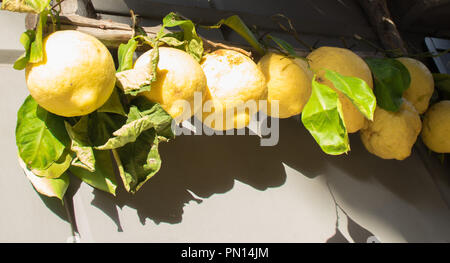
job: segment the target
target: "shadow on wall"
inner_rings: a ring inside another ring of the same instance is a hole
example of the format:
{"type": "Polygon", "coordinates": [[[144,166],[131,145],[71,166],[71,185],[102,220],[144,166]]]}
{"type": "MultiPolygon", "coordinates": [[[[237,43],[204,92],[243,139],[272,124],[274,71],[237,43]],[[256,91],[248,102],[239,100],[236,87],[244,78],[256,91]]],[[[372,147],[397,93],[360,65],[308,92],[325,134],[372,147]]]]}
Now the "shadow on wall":
{"type": "Polygon", "coordinates": [[[225,193],[233,188],[235,179],[257,189],[263,191],[271,187],[278,187],[284,184],[286,177],[283,163],[312,178],[323,172],[324,164],[324,156],[320,149],[310,137],[309,133],[295,119],[280,120],[280,142],[274,147],[261,147],[259,137],[255,136],[180,136],[170,143],[161,145],[160,152],[163,159],[163,164],[160,172],[148,181],[136,195],[127,194],[121,185],[118,189],[116,198],[94,189],[95,196],[92,204],[106,213],[117,225],[119,231],[121,231],[117,208],[126,206],[136,209],[142,224],[145,224],[146,218],[153,220],[157,224],[162,222],[174,224],[182,222],[183,206],[191,201],[202,202],[189,193],[189,191],[202,198],[207,198],[215,194],[225,193]]]}

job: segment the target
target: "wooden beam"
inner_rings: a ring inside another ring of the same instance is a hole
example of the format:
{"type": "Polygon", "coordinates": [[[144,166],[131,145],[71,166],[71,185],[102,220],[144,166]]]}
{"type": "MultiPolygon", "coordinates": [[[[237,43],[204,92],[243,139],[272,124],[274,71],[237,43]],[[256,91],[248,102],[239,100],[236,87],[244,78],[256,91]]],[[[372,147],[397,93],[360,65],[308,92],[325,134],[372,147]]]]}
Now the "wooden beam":
{"type": "Polygon", "coordinates": [[[383,46],[387,50],[397,50],[400,54],[405,55],[408,53],[404,42],[401,37],[396,25],[392,19],[389,10],[387,6],[386,0],[359,0],[360,4],[364,10],[371,24],[375,30],[383,46]]]}

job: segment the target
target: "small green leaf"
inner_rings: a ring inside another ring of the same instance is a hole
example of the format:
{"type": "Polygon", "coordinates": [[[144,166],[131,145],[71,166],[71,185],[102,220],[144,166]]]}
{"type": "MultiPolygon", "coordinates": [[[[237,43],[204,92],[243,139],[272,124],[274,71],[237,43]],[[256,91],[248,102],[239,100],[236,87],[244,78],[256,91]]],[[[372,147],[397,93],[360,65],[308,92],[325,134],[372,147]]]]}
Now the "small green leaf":
{"type": "Polygon", "coordinates": [[[115,177],[114,168],[114,164],[109,151],[100,151],[94,150],[95,160],[96,160],[94,172],[91,172],[85,169],[78,167],[74,166],[70,167],[69,171],[80,179],[93,187],[98,189],[115,195],[117,184],[115,177]]]}
{"type": "Polygon", "coordinates": [[[220,20],[216,25],[210,26],[203,26],[201,27],[213,29],[214,28],[219,28],[223,25],[225,25],[231,28],[248,42],[260,55],[264,55],[266,51],[264,47],[258,40],[252,32],[245,24],[239,16],[235,15],[234,15],[224,19],[220,20]]]}
{"type": "Polygon", "coordinates": [[[340,91],[349,98],[359,111],[369,120],[373,120],[373,116],[376,106],[376,99],[371,88],[361,79],[354,77],[349,77],[341,75],[335,71],[327,70],[326,71],[325,77],[332,82],[335,88],[340,91]]]}
{"type": "Polygon", "coordinates": [[[113,150],[116,154],[116,158],[120,159],[120,170],[123,170],[120,174],[126,190],[132,193],[136,193],[142,186],[142,185],[158,172],[161,166],[161,161],[158,149],[159,140],[154,129],[150,129],[142,133],[134,143],[127,144],[123,147],[113,150]]]}
{"type": "Polygon", "coordinates": [[[46,23],[49,12],[48,10],[43,10],[40,14],[38,23],[36,31],[36,36],[35,41],[32,42],[31,45],[30,57],[29,62],[32,63],[37,63],[43,60],[44,56],[43,43],[43,33],[46,23]]]}
{"type": "Polygon", "coordinates": [[[126,115],[123,105],[122,105],[120,96],[119,92],[115,87],[110,97],[105,104],[100,107],[97,111],[100,112],[106,112],[118,114],[123,116],[127,116],[126,115]]]}
{"type": "Polygon", "coordinates": [[[370,58],[365,60],[370,68],[374,78],[374,93],[376,97],[378,106],[386,110],[394,112],[398,112],[403,101],[402,97],[405,90],[409,88],[411,80],[410,74],[407,68],[400,62],[394,59],[386,58],[370,58]]]}
{"type": "Polygon", "coordinates": [[[138,41],[134,38],[133,38],[129,40],[127,44],[120,44],[119,48],[118,49],[118,62],[119,66],[118,67],[117,72],[122,72],[120,71],[128,70],[133,68],[133,56],[138,44],[138,41]]]}
{"type": "Polygon", "coordinates": [[[177,41],[175,47],[182,47],[186,52],[192,56],[198,61],[200,61],[203,55],[204,50],[203,45],[203,41],[198,35],[196,31],[195,24],[190,20],[185,20],[181,18],[175,13],[171,12],[163,18],[163,24],[161,29],[157,36],[157,40],[160,40],[165,37],[172,37],[171,41],[174,41],[173,37],[174,37],[173,33],[164,34],[164,28],[177,26],[181,28],[183,32],[183,39],[176,39],[184,42],[187,44],[181,45],[177,41]]]}
{"type": "Polygon", "coordinates": [[[3,0],[1,8],[2,10],[6,10],[16,12],[23,12],[40,13],[45,10],[44,9],[50,5],[51,0],[3,0]]]}
{"type": "Polygon", "coordinates": [[[65,151],[62,155],[59,160],[56,161],[52,164],[46,169],[45,170],[31,169],[31,172],[37,176],[42,177],[49,179],[57,178],[64,174],[64,173],[70,166],[72,162],[73,158],[68,150],[65,150],[65,151]]]}
{"type": "Polygon", "coordinates": [[[70,140],[65,129],[64,118],[53,114],[40,107],[32,97],[28,96],[24,103],[19,110],[16,129],[16,142],[20,156],[29,168],[33,169],[44,170],[58,160],[59,160],[70,140]]]}
{"type": "Polygon", "coordinates": [[[31,48],[31,43],[35,42],[36,32],[33,30],[28,30],[22,34],[20,38],[20,41],[24,47],[25,51],[25,53],[14,62],[13,68],[17,70],[24,70],[30,58],[31,48]]]}
{"type": "Polygon", "coordinates": [[[287,42],[282,39],[275,37],[269,34],[270,35],[266,35],[267,38],[272,40],[277,44],[280,49],[288,53],[287,54],[287,55],[297,58],[303,59],[307,60],[305,58],[298,56],[293,47],[287,42]]]}
{"type": "Polygon", "coordinates": [[[71,150],[77,155],[73,162],[73,166],[79,166],[91,172],[95,172],[95,163],[96,161],[94,156],[93,149],[92,145],[89,139],[88,128],[88,116],[83,116],[73,127],[67,122],[65,122],[65,127],[68,134],[71,139],[71,150]]]}
{"type": "Polygon", "coordinates": [[[51,179],[34,175],[27,167],[19,155],[18,157],[19,163],[24,171],[27,177],[32,184],[36,191],[41,194],[50,197],[56,197],[62,200],[70,183],[68,174],[66,172],[57,178],[51,179]]]}
{"type": "Polygon", "coordinates": [[[184,37],[182,32],[172,32],[170,33],[164,34],[162,37],[158,38],[158,40],[170,46],[175,47],[181,47],[187,44],[187,41],[182,39],[184,37]]]}
{"type": "Polygon", "coordinates": [[[312,84],[312,93],[310,98],[303,110],[302,115],[302,122],[314,138],[324,152],[331,155],[339,155],[348,152],[350,149],[348,134],[343,119],[343,115],[338,94],[333,90],[327,86],[317,82],[314,77],[312,84]]]}

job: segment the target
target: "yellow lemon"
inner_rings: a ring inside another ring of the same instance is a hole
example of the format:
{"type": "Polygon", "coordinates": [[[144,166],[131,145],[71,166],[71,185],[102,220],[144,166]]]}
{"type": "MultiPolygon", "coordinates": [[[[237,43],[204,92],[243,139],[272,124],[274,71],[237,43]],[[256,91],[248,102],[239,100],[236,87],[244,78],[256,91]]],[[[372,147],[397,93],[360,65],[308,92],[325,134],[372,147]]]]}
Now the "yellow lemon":
{"type": "Polygon", "coordinates": [[[86,115],[94,111],[103,105],[111,95],[116,81],[115,74],[115,68],[113,58],[105,46],[97,39],[89,35],[76,31],[68,30],[66,31],[59,31],[51,34],[44,39],[43,44],[44,60],[38,63],[29,63],[26,68],[26,82],[29,90],[32,96],[40,106],[55,114],[67,117],[86,115]]]}
{"type": "Polygon", "coordinates": [[[376,108],[374,115],[374,120],[368,123],[368,126],[361,130],[360,134],[362,142],[368,151],[377,156],[384,159],[393,159],[402,160],[411,155],[411,150],[420,132],[422,125],[419,114],[412,104],[405,99],[398,112],[393,112],[387,111],[379,107],[376,108]]]}
{"type": "MultiPolygon", "coordinates": [[[[359,78],[365,81],[369,87],[373,89],[373,84],[372,75],[370,69],[363,59],[353,52],[347,49],[332,47],[322,47],[313,51],[307,56],[311,69],[317,76],[317,81],[334,89],[335,89],[333,83],[325,78],[325,69],[333,70],[342,75],[346,76],[359,78]]],[[[366,120],[364,116],[353,104],[346,96],[339,91],[337,91],[342,105],[342,109],[344,117],[344,121],[348,132],[353,133],[364,127],[366,120]]]]}
{"type": "Polygon", "coordinates": [[[397,58],[408,70],[410,74],[411,78],[411,82],[409,88],[403,93],[403,97],[412,103],[417,110],[420,114],[424,113],[427,109],[429,105],[429,102],[434,90],[434,81],[431,73],[427,67],[421,62],[415,59],[403,57],[404,58],[397,58]]]}
{"type": "MultiPolygon", "coordinates": [[[[157,80],[151,84],[151,90],[142,94],[150,100],[159,103],[178,123],[193,116],[193,114],[201,108],[201,102],[194,106],[194,96],[197,91],[203,99],[206,85],[206,78],[200,65],[194,58],[187,53],[178,49],[166,47],[159,47],[159,60],[157,70],[157,80]]],[[[134,69],[145,68],[151,63],[151,51],[147,51],[137,59],[134,69]]]]}
{"type": "Polygon", "coordinates": [[[272,53],[268,53],[258,62],[258,66],[266,78],[268,91],[267,100],[268,105],[267,110],[269,116],[281,118],[287,118],[301,113],[311,94],[311,83],[313,75],[306,61],[297,58],[293,59],[279,54],[272,53]],[[279,110],[278,114],[272,114],[270,110],[272,105],[271,101],[278,101],[279,106],[279,110]]]}
{"type": "Polygon", "coordinates": [[[444,100],[432,105],[425,115],[423,122],[423,128],[421,136],[426,146],[430,149],[435,152],[442,153],[450,153],[450,100],[444,100]]]}
{"type": "Polygon", "coordinates": [[[204,124],[216,130],[225,130],[234,128],[239,129],[247,126],[250,121],[251,116],[257,111],[259,100],[265,100],[267,97],[267,89],[264,75],[260,71],[255,62],[248,57],[238,52],[230,50],[220,49],[204,56],[201,65],[206,76],[207,82],[207,91],[203,106],[202,119],[204,124]]]}

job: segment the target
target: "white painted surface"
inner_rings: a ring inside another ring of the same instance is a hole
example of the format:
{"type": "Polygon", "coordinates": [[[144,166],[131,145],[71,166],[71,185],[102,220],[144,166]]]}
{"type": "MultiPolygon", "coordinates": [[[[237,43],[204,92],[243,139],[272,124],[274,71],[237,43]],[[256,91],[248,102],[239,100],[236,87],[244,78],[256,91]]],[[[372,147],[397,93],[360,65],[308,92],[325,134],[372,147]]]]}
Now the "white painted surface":
{"type": "MultiPolygon", "coordinates": [[[[25,82],[24,71],[17,71],[13,69],[11,64],[3,64],[9,60],[13,60],[24,51],[19,41],[20,34],[24,31],[24,15],[0,11],[0,62],[0,75],[2,94],[0,98],[0,117],[1,121],[0,136],[1,153],[0,164],[1,171],[0,178],[0,242],[65,242],[70,233],[70,225],[49,209],[34,190],[21,169],[17,160],[17,149],[14,136],[18,110],[28,94],[25,82]],[[7,50],[12,56],[5,57],[5,53],[1,52],[7,50]]],[[[49,205],[59,205],[50,200],[49,205]]],[[[57,209],[61,216],[63,211],[57,209]]]]}
{"type": "Polygon", "coordinates": [[[147,183],[135,197],[121,191],[116,199],[82,184],[74,198],[79,228],[82,242],[133,242],[137,241],[154,242],[325,242],[335,234],[336,208],[326,182],[344,212],[340,211],[339,230],[348,242],[364,242],[373,235],[382,242],[450,242],[450,212],[416,152],[405,161],[386,161],[371,155],[363,148],[358,135],[351,136],[352,152],[347,156],[334,157],[323,154],[305,129],[294,119],[280,121],[281,141],[276,147],[260,147],[256,136],[181,136],[171,143],[162,145],[163,169],[147,183]]]}

